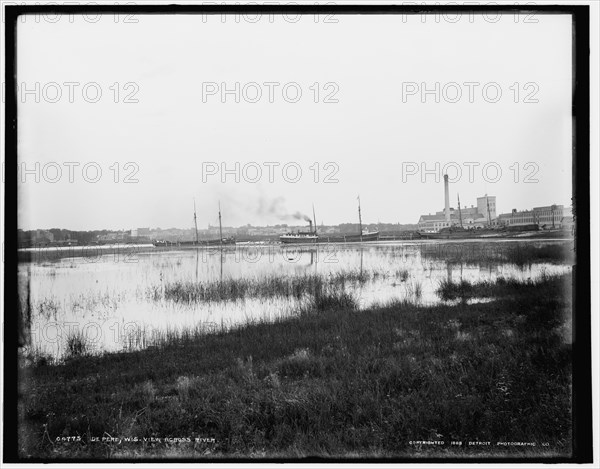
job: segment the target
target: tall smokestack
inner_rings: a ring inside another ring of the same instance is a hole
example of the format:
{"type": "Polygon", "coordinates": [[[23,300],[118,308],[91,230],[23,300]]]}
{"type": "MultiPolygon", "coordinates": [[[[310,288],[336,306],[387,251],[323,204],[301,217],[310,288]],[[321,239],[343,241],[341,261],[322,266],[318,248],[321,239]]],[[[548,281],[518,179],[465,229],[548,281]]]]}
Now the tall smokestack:
{"type": "Polygon", "coordinates": [[[445,221],[449,223],[451,219],[450,215],[449,200],[449,187],[448,176],[446,173],[444,176],[444,180],[445,202],[445,221]]]}
{"type": "Polygon", "coordinates": [[[310,219],[308,220],[309,224],[309,232],[312,233],[313,231],[313,227],[312,229],[313,224],[311,220],[310,219]]]}

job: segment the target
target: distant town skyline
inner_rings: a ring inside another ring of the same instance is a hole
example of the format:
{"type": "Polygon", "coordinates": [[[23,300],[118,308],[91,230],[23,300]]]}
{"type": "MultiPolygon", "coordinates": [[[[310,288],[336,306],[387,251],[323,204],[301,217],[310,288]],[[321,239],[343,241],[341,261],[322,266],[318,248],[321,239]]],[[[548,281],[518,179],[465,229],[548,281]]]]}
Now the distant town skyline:
{"type": "Polygon", "coordinates": [[[569,16],[536,14],[536,24],[504,18],[492,25],[476,15],[473,22],[420,21],[420,17],[339,15],[335,24],[311,21],[235,22],[197,15],[137,15],[138,22],[130,24],[104,19],[93,24],[83,21],[41,22],[18,22],[17,64],[19,135],[19,227],[27,230],[59,227],[72,230],[125,229],[148,226],[193,227],[193,202],[195,198],[199,225],[217,224],[218,202],[222,207],[224,223],[230,226],[296,224],[295,215],[311,214],[314,203],[318,224],[336,225],[357,220],[357,198],[360,194],[364,223],[416,224],[421,215],[443,210],[443,172],[449,173],[451,205],[474,205],[483,194],[496,196],[498,214],[552,204],[571,205],[572,182],[571,57],[571,24],[569,16]]]}
{"type": "MultiPolygon", "coordinates": [[[[90,229],[76,229],[60,226],[40,226],[29,228],[18,228],[25,231],[58,229],[74,231],[129,231],[141,228],[146,228],[160,230],[194,230],[193,221],[191,226],[144,225],[140,226],[98,228],[90,229]]],[[[292,221],[275,223],[257,224],[247,223],[238,225],[232,224],[223,224],[223,228],[228,228],[237,229],[247,227],[262,228],[282,226],[286,226],[292,228],[303,227],[309,224],[303,220],[297,219],[292,221]]],[[[410,222],[394,221],[385,221],[379,220],[375,221],[363,220],[363,225],[390,225],[409,226],[414,225],[415,227],[419,224],[418,220],[410,222]]],[[[358,225],[358,220],[349,220],[338,223],[329,224],[322,221],[317,222],[317,226],[337,227],[343,225],[358,225]]],[[[516,207],[510,210],[497,213],[493,218],[508,214],[513,210],[520,212],[528,212],[538,207],[516,207]]],[[[209,222],[204,225],[198,224],[198,231],[200,232],[218,228],[218,224],[209,222]]],[[[565,212],[572,210],[572,204],[547,204],[539,207],[555,205],[564,207],[565,212]]],[[[444,212],[444,206],[437,209],[421,215],[432,215],[439,214],[444,212]]],[[[450,208],[454,218],[458,212],[458,204],[454,205],[451,204],[450,208]]],[[[466,205],[461,204],[461,209],[466,210],[478,207],[474,204],[466,205]]]]}

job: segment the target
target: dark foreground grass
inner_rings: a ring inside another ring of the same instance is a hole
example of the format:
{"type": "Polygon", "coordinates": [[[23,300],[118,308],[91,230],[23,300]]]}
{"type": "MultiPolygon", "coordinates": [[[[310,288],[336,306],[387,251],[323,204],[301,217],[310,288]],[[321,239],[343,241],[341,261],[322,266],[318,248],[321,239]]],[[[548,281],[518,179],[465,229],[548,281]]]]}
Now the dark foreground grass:
{"type": "Polygon", "coordinates": [[[362,311],[344,305],[344,298],[322,305],[321,310],[270,324],[263,323],[137,352],[71,358],[61,365],[40,365],[23,368],[20,443],[22,457],[302,457],[311,455],[340,457],[449,456],[517,456],[521,457],[568,456],[571,451],[571,397],[570,292],[567,276],[520,287],[509,294],[500,288],[498,300],[483,304],[423,307],[403,303],[362,311]],[[444,447],[410,443],[412,441],[445,441],[444,447]],[[498,446],[498,442],[533,443],[537,446],[498,446]],[[467,442],[490,442],[489,446],[467,446],[467,442]],[[451,441],[463,441],[463,447],[450,446],[451,441]],[[70,437],[79,437],[81,441],[63,441],[70,437]],[[118,439],[114,442],[102,441],[102,437],[118,439]]]}

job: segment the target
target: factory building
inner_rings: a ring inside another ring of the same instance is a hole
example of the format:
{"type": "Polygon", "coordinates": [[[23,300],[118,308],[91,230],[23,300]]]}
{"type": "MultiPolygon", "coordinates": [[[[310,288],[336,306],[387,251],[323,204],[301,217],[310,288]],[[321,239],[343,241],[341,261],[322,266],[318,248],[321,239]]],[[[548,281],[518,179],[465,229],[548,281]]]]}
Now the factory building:
{"type": "Polygon", "coordinates": [[[485,196],[477,198],[477,210],[479,214],[483,214],[487,220],[489,224],[493,224],[492,223],[496,218],[496,196],[489,196],[486,194],[485,196]]]}
{"type": "Polygon", "coordinates": [[[436,212],[435,214],[421,215],[418,224],[419,231],[428,232],[436,232],[441,229],[453,226],[462,226],[468,229],[479,229],[489,225],[494,225],[497,223],[496,210],[496,197],[486,195],[477,198],[477,206],[465,207],[461,206],[460,210],[450,207],[449,194],[449,187],[448,176],[444,174],[444,210],[436,212]]]}
{"type": "Polygon", "coordinates": [[[496,197],[487,195],[477,198],[477,206],[465,207],[460,206],[460,210],[450,207],[448,175],[444,175],[444,209],[433,214],[421,215],[418,224],[419,231],[428,232],[437,232],[442,229],[454,226],[461,226],[467,229],[479,229],[490,226],[518,227],[535,226],[541,229],[572,229],[573,225],[572,208],[561,205],[554,205],[535,207],[531,210],[520,211],[513,209],[511,213],[505,213],[497,216],[496,207],[496,197]]]}
{"type": "MultiPolygon", "coordinates": [[[[435,212],[435,214],[421,215],[418,222],[418,227],[419,231],[436,232],[443,228],[454,226],[460,226],[462,217],[462,226],[467,229],[479,229],[490,224],[487,215],[479,213],[477,208],[473,206],[469,208],[461,208],[460,215],[458,210],[450,207],[450,222],[446,222],[446,217],[444,211],[435,212]]],[[[492,218],[492,225],[496,224],[497,220],[492,218]]]]}
{"type": "Polygon", "coordinates": [[[511,213],[507,213],[499,215],[499,224],[506,226],[516,226],[537,225],[541,228],[549,229],[556,228],[560,228],[564,225],[569,227],[572,222],[572,211],[571,207],[565,207],[562,205],[551,205],[549,206],[535,207],[531,210],[526,210],[520,211],[513,209],[511,213]]]}
{"type": "Polygon", "coordinates": [[[135,228],[137,229],[132,229],[130,232],[131,237],[150,237],[150,228],[135,228]]]}

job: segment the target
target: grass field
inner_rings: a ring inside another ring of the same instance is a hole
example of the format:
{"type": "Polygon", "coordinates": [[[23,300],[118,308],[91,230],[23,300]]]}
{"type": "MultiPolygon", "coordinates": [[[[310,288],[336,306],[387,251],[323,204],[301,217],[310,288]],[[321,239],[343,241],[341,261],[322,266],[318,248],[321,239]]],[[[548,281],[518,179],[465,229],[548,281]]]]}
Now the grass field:
{"type": "Polygon", "coordinates": [[[523,457],[570,456],[571,450],[571,296],[569,275],[515,285],[503,281],[481,285],[440,285],[440,296],[471,298],[481,290],[494,301],[475,304],[462,303],[429,307],[400,302],[358,311],[350,295],[323,295],[296,316],[271,323],[251,323],[232,331],[178,339],[142,351],[91,356],[77,354],[62,364],[22,365],[20,412],[20,452],[23,457],[77,458],[84,457],[289,457],[518,456],[523,457]],[[536,446],[497,445],[498,442],[527,442],[536,446]],[[444,445],[422,444],[414,441],[444,441],[444,445]],[[471,445],[467,442],[491,443],[471,445]]]}

